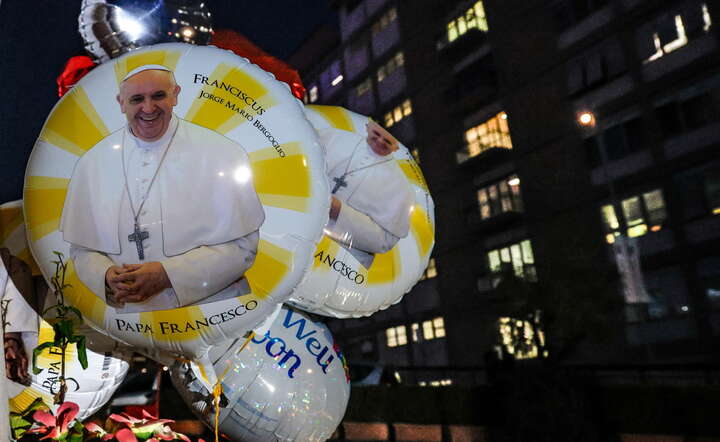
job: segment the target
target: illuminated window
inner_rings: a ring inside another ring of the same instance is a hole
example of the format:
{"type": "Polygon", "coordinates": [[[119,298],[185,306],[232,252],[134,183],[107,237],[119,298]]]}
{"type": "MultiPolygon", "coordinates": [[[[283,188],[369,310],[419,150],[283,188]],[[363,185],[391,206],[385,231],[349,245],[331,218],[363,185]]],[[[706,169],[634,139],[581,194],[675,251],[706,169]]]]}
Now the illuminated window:
{"type": "Polygon", "coordinates": [[[361,96],[370,91],[372,86],[371,79],[368,78],[359,84],[356,88],[356,94],[358,97],[361,96]]]}
{"type": "Polygon", "coordinates": [[[310,103],[315,103],[318,99],[318,89],[317,85],[312,85],[308,90],[308,99],[310,103]]]}
{"type": "Polygon", "coordinates": [[[499,274],[507,268],[511,268],[516,276],[532,281],[536,281],[537,279],[534,263],[534,258],[530,240],[525,240],[518,243],[509,245],[509,246],[487,252],[488,266],[490,273],[499,274]]]}
{"type": "Polygon", "coordinates": [[[406,329],[404,325],[393,327],[386,329],[387,347],[394,347],[406,345],[407,343],[406,329]]]}
{"type": "Polygon", "coordinates": [[[522,320],[509,317],[501,317],[498,321],[498,329],[501,343],[507,353],[512,355],[516,360],[537,358],[542,351],[543,357],[547,357],[548,353],[545,349],[545,335],[539,323],[539,312],[526,320],[522,320]]]}
{"type": "Polygon", "coordinates": [[[414,343],[423,340],[430,340],[442,338],[446,336],[444,321],[443,317],[436,317],[436,318],[422,322],[422,336],[420,333],[420,323],[413,323],[411,326],[411,337],[414,343]]]}
{"type": "Polygon", "coordinates": [[[434,278],[437,276],[437,272],[435,258],[430,258],[428,265],[423,274],[421,277],[421,280],[429,279],[434,278]]]}
{"type": "Polygon", "coordinates": [[[413,342],[418,342],[419,340],[419,324],[414,322],[411,326],[411,337],[413,342]]]}
{"type": "Polygon", "coordinates": [[[422,323],[423,329],[423,336],[425,340],[429,340],[434,339],[446,337],[444,321],[443,317],[438,317],[431,320],[425,321],[422,323]]]}
{"type": "Polygon", "coordinates": [[[601,214],[606,233],[606,241],[611,244],[615,242],[615,237],[619,235],[622,230],[618,213],[622,215],[622,221],[624,221],[627,227],[627,236],[632,237],[637,237],[645,235],[650,231],[654,232],[662,229],[662,226],[667,217],[667,212],[665,206],[663,195],[661,190],[657,189],[642,194],[623,199],[620,204],[621,211],[616,213],[616,208],[612,205],[605,205],[601,207],[601,214]]]}
{"type": "Polygon", "coordinates": [[[393,7],[384,13],[372,26],[372,34],[375,35],[380,32],[394,21],[397,19],[397,10],[393,7]]]}
{"type": "Polygon", "coordinates": [[[692,23],[687,20],[694,20],[698,21],[702,15],[702,31],[708,32],[713,24],[706,4],[701,4],[699,14],[694,14],[694,12],[687,11],[683,14],[668,15],[660,18],[654,23],[653,32],[651,36],[652,42],[651,46],[653,51],[645,61],[647,63],[654,61],[686,45],[689,40],[689,33],[695,28],[699,28],[700,22],[692,23]]]}
{"type": "Polygon", "coordinates": [[[501,112],[490,119],[465,131],[466,151],[463,156],[457,156],[460,163],[468,158],[476,156],[485,151],[492,148],[501,148],[512,149],[512,144],[508,122],[508,117],[505,112],[501,112]]]}
{"type": "Polygon", "coordinates": [[[398,52],[384,65],[379,68],[377,72],[377,78],[378,82],[381,82],[387,77],[400,67],[404,65],[404,56],[403,52],[398,52]]]}
{"type": "Polygon", "coordinates": [[[482,0],[478,1],[461,15],[447,24],[447,38],[449,43],[454,41],[471,29],[477,29],[483,32],[488,32],[488,26],[483,4],[482,0]]]}
{"type": "Polygon", "coordinates": [[[483,220],[508,212],[520,212],[523,210],[522,201],[520,195],[520,181],[517,175],[512,175],[501,182],[482,188],[477,191],[480,215],[483,220]]]}
{"type": "Polygon", "coordinates": [[[404,118],[412,114],[412,105],[410,100],[406,98],[402,103],[391,110],[384,115],[384,119],[385,127],[390,127],[397,123],[404,118]]]}

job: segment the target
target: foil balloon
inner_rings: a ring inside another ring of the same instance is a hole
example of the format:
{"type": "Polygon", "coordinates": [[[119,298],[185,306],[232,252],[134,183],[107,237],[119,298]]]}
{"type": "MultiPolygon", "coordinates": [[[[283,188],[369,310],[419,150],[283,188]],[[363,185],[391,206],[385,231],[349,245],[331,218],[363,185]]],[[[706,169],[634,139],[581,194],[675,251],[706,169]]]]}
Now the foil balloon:
{"type": "MultiPolygon", "coordinates": [[[[88,367],[84,370],[77,359],[77,346],[71,343],[65,350],[65,375],[68,380],[67,401],[75,402],[80,408],[78,419],[82,420],[94,413],[109,400],[122,382],[128,370],[129,365],[127,361],[129,354],[126,349],[119,347],[116,342],[86,327],[82,327],[78,333],[86,337],[88,367]]],[[[53,406],[53,396],[58,391],[62,352],[59,348],[50,347],[37,356],[37,366],[41,371],[36,374],[29,368],[30,384],[26,386],[9,380],[6,384],[9,403],[11,411],[19,412],[25,409],[39,396],[47,406],[53,406]]],[[[41,319],[36,309],[45,311],[56,302],[56,298],[50,293],[45,296],[44,307],[30,305],[18,291],[14,293],[20,296],[14,296],[7,292],[8,286],[6,292],[0,294],[5,300],[12,299],[7,306],[7,330],[22,330],[21,337],[26,355],[31,356],[35,347],[54,340],[54,332],[49,323],[41,319]],[[22,317],[21,324],[14,323],[22,317]]],[[[39,269],[31,255],[25,235],[22,199],[0,205],[0,247],[8,249],[11,254],[28,264],[34,275],[39,275],[39,269]]],[[[44,290],[36,289],[38,293],[44,290]]]]}
{"type": "Polygon", "coordinates": [[[211,15],[204,1],[184,0],[147,1],[142,0],[83,0],[78,20],[80,33],[84,41],[86,49],[99,64],[137,48],[163,42],[182,42],[201,45],[205,45],[209,42],[212,30],[211,15]]]}
{"type": "MultiPolygon", "coordinates": [[[[219,431],[231,440],[254,441],[322,441],[329,438],[339,424],[346,410],[350,391],[345,360],[325,325],[313,322],[304,314],[285,306],[264,335],[253,337],[244,349],[245,339],[240,339],[214,347],[210,351],[217,376],[221,379],[225,397],[219,412],[219,431]]],[[[196,378],[200,376],[198,368],[188,363],[174,365],[171,372],[174,384],[192,410],[212,429],[215,423],[215,411],[211,395],[196,378]]]]}
{"type": "MultiPolygon", "coordinates": [[[[87,353],[88,367],[83,369],[77,359],[77,350],[74,343],[66,348],[65,356],[66,364],[65,369],[68,389],[64,400],[75,403],[81,408],[76,418],[81,421],[92,415],[109,401],[126,376],[129,366],[129,354],[123,351],[107,338],[91,330],[84,331],[88,345],[87,353]]],[[[37,358],[37,367],[42,370],[38,375],[30,371],[31,384],[27,386],[7,380],[7,389],[10,411],[19,412],[25,409],[37,398],[42,398],[43,402],[54,410],[60,405],[53,405],[54,401],[53,397],[58,391],[62,352],[59,348],[52,347],[43,351],[37,358]]],[[[43,319],[35,339],[24,339],[26,355],[31,355],[35,346],[47,342],[52,342],[54,335],[52,327],[43,319]]]]}
{"type": "Polygon", "coordinates": [[[434,205],[422,173],[407,149],[388,132],[369,118],[336,106],[306,106],[307,117],[318,132],[327,156],[328,174],[332,188],[332,203],[325,235],[315,251],[312,269],[305,280],[293,292],[290,302],[297,307],[319,314],[341,318],[366,316],[397,303],[418,280],[427,266],[434,243],[434,205]]]}
{"type": "Polygon", "coordinates": [[[214,47],[169,43],[139,49],[95,68],[55,105],[44,125],[27,166],[24,194],[27,234],[34,257],[46,278],[54,272],[55,251],[63,253],[68,259],[66,302],[80,309],[88,325],[138,350],[161,351],[199,361],[209,346],[247,333],[275,311],[305,275],[312,261],[312,253],[327,221],[328,193],[323,154],[315,132],[306,119],[300,102],[290,94],[289,87],[241,57],[214,47]]]}

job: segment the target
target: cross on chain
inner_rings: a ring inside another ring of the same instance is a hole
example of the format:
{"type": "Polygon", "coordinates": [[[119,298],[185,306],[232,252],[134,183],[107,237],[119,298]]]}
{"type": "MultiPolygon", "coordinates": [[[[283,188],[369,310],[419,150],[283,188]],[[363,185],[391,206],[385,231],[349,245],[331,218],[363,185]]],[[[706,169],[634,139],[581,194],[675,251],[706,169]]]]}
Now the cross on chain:
{"type": "Polygon", "coordinates": [[[134,228],[134,232],[128,236],[128,242],[135,242],[137,249],[138,257],[140,260],[144,260],[144,250],[142,242],[149,238],[149,231],[141,231],[139,225],[135,222],[134,228]]]}
{"type": "Polygon", "coordinates": [[[345,175],[342,176],[338,178],[332,178],[335,183],[335,185],[331,193],[334,194],[342,187],[347,187],[347,183],[344,178],[345,178],[345,175]]]}

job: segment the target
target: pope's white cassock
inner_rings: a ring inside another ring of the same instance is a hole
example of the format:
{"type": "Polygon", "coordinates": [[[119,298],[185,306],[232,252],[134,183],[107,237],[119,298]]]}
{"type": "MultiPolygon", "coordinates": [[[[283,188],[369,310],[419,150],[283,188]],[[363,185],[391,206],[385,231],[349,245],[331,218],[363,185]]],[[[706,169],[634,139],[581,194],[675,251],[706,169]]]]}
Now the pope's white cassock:
{"type": "Polygon", "coordinates": [[[211,302],[248,293],[248,284],[241,277],[254,261],[259,237],[258,230],[264,220],[264,213],[254,187],[247,155],[240,146],[215,132],[173,116],[168,129],[160,140],[147,142],[133,136],[127,127],[112,133],[86,153],[76,165],[65,202],[61,224],[64,240],[71,243],[71,255],[80,279],[96,294],[105,293],[105,272],[112,265],[160,261],[173,285],[143,302],[125,304],[118,312],[127,313],[174,308],[191,304],[211,302]],[[142,241],[144,259],[140,261],[136,244],[127,238],[134,232],[134,219],[125,184],[125,179],[136,211],[145,195],[147,199],[138,216],[140,230],[149,232],[149,238],[142,241]]]}
{"type": "Polygon", "coordinates": [[[343,203],[337,219],[328,223],[327,230],[333,239],[351,248],[354,256],[367,268],[372,261],[372,255],[366,256],[355,252],[359,250],[371,254],[387,252],[402,238],[408,235],[410,210],[414,201],[413,191],[392,155],[382,156],[376,154],[367,143],[366,137],[347,131],[331,129],[320,132],[321,144],[326,147],[326,158],[331,188],[337,187],[334,196],[343,203]],[[336,180],[344,177],[344,185],[336,186],[336,180]]]}

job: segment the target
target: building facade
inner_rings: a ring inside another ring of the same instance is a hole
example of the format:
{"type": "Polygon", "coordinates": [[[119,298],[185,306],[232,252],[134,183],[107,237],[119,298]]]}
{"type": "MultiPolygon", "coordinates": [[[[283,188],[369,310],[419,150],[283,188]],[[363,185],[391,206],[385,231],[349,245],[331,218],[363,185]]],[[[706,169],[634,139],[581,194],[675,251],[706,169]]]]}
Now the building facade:
{"type": "Polygon", "coordinates": [[[464,368],[485,366],[491,357],[536,358],[552,353],[564,360],[601,363],[711,361],[717,353],[720,331],[720,56],[719,7],[708,0],[563,0],[550,2],[519,0],[351,0],[335,2],[339,18],[338,38],[311,39],[295,58],[308,91],[307,103],[340,105],[376,119],[413,151],[424,172],[436,204],[436,246],[426,275],[399,304],[364,319],[328,321],[351,362],[363,360],[391,365],[427,368],[415,381],[440,383],[460,382],[464,368]],[[313,60],[299,55],[317,53],[313,60]]]}

